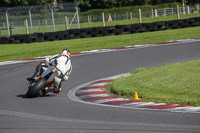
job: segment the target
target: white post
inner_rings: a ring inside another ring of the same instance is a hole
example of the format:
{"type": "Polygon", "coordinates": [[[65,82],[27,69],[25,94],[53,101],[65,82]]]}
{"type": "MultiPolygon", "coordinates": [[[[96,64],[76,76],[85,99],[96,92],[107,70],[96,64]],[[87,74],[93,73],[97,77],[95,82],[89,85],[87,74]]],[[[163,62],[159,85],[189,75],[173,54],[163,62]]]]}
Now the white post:
{"type": "Polygon", "coordinates": [[[105,16],[103,11],[102,13],[102,21],[104,27],[105,25],[105,16]]]}
{"type": "Polygon", "coordinates": [[[177,5],[177,20],[181,19],[180,18],[179,5],[177,5]]]}
{"type": "Polygon", "coordinates": [[[139,23],[142,23],[142,13],[140,7],[139,10],[139,23]]]}
{"type": "Polygon", "coordinates": [[[166,8],[164,8],[164,16],[166,16],[166,8]]]}
{"type": "Polygon", "coordinates": [[[48,22],[46,18],[44,21],[45,21],[45,27],[47,27],[48,26],[48,22]]]}
{"type": "Polygon", "coordinates": [[[131,11],[130,13],[130,19],[132,20],[133,19],[133,15],[131,11]]]}
{"type": "Polygon", "coordinates": [[[91,24],[90,17],[88,14],[88,23],[91,24]]]}
{"type": "Polygon", "coordinates": [[[10,37],[10,33],[9,24],[8,16],[8,12],[10,9],[9,7],[6,11],[6,15],[7,27],[8,33],[8,37],[10,37]]]}
{"type": "Polygon", "coordinates": [[[188,14],[190,14],[190,7],[188,5],[188,14]]]}
{"type": "Polygon", "coordinates": [[[32,22],[31,11],[30,11],[33,7],[32,5],[31,8],[29,10],[29,14],[30,24],[30,28],[32,34],[32,22]]]}
{"type": "Polygon", "coordinates": [[[183,14],[185,14],[185,5],[183,1],[183,14]]]}
{"type": "Polygon", "coordinates": [[[155,11],[155,17],[158,17],[157,10],[156,8],[155,11]]]}
{"type": "Polygon", "coordinates": [[[76,11],[78,24],[78,28],[80,29],[79,16],[78,11],[78,7],[76,7],[76,11]]]}
{"type": "Polygon", "coordinates": [[[26,34],[29,34],[28,21],[29,20],[25,19],[25,24],[26,34]]]}
{"type": "Polygon", "coordinates": [[[55,33],[55,24],[54,15],[53,11],[54,13],[53,8],[52,6],[51,10],[52,14],[52,18],[53,30],[55,33]]]}
{"type": "Polygon", "coordinates": [[[154,10],[152,8],[152,18],[154,18],[154,10]]]}
{"type": "Polygon", "coordinates": [[[69,28],[69,20],[67,16],[65,16],[65,20],[66,30],[70,29],[69,28]]]}

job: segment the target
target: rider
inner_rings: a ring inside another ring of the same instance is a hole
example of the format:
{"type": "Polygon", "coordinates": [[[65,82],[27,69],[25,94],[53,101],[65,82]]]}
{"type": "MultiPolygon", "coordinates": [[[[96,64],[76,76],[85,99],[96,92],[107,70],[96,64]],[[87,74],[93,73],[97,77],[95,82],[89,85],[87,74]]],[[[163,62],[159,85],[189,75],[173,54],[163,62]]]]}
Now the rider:
{"type": "Polygon", "coordinates": [[[60,92],[61,90],[61,85],[62,81],[64,81],[68,80],[70,74],[72,70],[71,59],[71,54],[69,50],[67,49],[63,49],[60,55],[58,55],[48,58],[45,59],[45,62],[42,62],[37,65],[36,70],[32,77],[26,79],[29,81],[34,80],[36,79],[34,78],[38,76],[36,75],[40,75],[45,69],[46,71],[47,65],[50,65],[56,68],[57,70],[55,72],[55,77],[53,79],[53,86],[50,88],[52,92],[56,93],[56,94],[60,92]]]}

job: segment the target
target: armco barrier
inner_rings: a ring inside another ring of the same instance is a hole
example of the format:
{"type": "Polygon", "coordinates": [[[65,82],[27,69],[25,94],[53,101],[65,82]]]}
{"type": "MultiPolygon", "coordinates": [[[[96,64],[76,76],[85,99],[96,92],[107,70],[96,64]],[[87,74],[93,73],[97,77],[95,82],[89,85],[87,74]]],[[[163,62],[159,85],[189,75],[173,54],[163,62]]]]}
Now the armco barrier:
{"type": "Polygon", "coordinates": [[[79,38],[98,37],[114,35],[119,35],[130,34],[146,32],[156,31],[172,29],[185,28],[187,27],[200,26],[200,17],[196,17],[194,18],[184,19],[180,20],[162,21],[150,23],[135,24],[125,25],[108,26],[102,27],[89,28],[79,29],[72,29],[64,31],[51,32],[43,33],[36,33],[29,35],[15,35],[8,37],[0,37],[0,44],[18,44],[23,43],[42,42],[49,41],[62,40],[75,39],[79,38]]]}

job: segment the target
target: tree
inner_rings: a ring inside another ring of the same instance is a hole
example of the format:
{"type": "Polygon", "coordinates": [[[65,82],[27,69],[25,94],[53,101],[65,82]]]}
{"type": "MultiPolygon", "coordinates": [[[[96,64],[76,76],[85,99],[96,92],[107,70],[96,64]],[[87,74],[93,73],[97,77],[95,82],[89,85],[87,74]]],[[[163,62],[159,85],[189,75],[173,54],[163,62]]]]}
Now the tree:
{"type": "Polygon", "coordinates": [[[24,5],[28,5],[28,0],[3,0],[1,5],[4,6],[13,6],[24,5]]]}
{"type": "MultiPolygon", "coordinates": [[[[167,3],[177,2],[186,4],[190,4],[194,5],[200,3],[200,0],[55,0],[58,2],[56,3],[69,2],[77,2],[81,5],[78,6],[81,8],[81,11],[85,11],[91,9],[100,9],[109,8],[118,7],[129,6],[146,5],[151,4],[153,5],[167,3]]],[[[21,6],[22,5],[37,5],[46,4],[50,4],[51,0],[1,0],[1,2],[0,6],[3,7],[21,6]]]]}
{"type": "Polygon", "coordinates": [[[108,8],[104,5],[106,5],[105,2],[105,0],[89,0],[89,4],[91,5],[91,9],[103,9],[108,8]]]}
{"type": "Polygon", "coordinates": [[[86,11],[90,9],[91,7],[90,2],[89,4],[89,0],[76,0],[76,2],[80,4],[79,6],[81,10],[82,11],[86,11]]]}
{"type": "Polygon", "coordinates": [[[145,5],[149,4],[151,0],[134,0],[133,4],[134,2],[134,5],[145,5]]]}
{"type": "Polygon", "coordinates": [[[50,0],[28,0],[28,5],[39,5],[43,4],[50,3],[50,0]]]}
{"type": "Polygon", "coordinates": [[[118,7],[129,6],[133,5],[134,0],[122,0],[124,1],[120,0],[117,0],[117,3],[118,7]]]}
{"type": "Polygon", "coordinates": [[[188,2],[186,3],[194,5],[199,3],[200,5],[200,0],[187,0],[188,2]]]}

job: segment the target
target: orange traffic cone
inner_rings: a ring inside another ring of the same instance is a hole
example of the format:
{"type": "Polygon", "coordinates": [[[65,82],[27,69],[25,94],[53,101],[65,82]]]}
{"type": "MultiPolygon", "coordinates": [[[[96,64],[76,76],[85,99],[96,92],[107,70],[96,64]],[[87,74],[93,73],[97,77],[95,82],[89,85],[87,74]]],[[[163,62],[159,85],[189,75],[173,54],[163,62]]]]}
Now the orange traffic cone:
{"type": "Polygon", "coordinates": [[[138,94],[136,90],[134,96],[135,100],[140,100],[140,97],[139,99],[138,94]]]}

